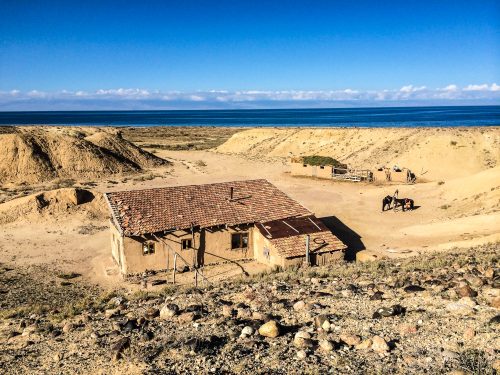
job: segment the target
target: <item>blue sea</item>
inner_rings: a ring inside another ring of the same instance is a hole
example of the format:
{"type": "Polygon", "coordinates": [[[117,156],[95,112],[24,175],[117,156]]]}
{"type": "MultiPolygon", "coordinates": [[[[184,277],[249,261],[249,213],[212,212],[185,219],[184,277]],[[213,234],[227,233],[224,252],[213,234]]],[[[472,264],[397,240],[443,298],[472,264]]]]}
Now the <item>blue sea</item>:
{"type": "Polygon", "coordinates": [[[321,109],[276,109],[254,110],[172,110],[150,111],[79,111],[25,112],[0,112],[0,125],[77,125],[100,126],[219,126],[244,127],[415,127],[500,126],[500,106],[451,106],[435,107],[349,108],[321,109]]]}

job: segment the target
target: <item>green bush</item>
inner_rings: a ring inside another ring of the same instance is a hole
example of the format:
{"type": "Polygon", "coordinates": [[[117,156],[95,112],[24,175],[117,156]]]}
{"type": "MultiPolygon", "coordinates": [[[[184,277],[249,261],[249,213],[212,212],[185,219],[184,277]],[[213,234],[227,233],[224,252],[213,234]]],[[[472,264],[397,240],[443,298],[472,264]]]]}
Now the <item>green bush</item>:
{"type": "Polygon", "coordinates": [[[335,159],[331,157],[314,155],[312,156],[305,156],[302,158],[304,164],[320,166],[323,165],[330,165],[339,168],[347,168],[347,165],[342,163],[335,159]]]}

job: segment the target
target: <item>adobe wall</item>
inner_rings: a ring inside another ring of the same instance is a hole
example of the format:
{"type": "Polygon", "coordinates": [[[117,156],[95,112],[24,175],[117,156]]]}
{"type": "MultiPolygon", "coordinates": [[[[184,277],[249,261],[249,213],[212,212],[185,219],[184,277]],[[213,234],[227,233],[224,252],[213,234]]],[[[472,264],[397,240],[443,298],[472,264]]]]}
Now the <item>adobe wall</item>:
{"type": "Polygon", "coordinates": [[[126,273],[126,263],[124,262],[123,245],[123,238],[118,230],[112,221],[110,219],[109,223],[110,227],[110,233],[111,249],[112,257],[122,273],[126,273]]]}
{"type": "Polygon", "coordinates": [[[152,254],[143,255],[143,244],[144,240],[140,237],[123,237],[123,252],[124,256],[123,260],[124,268],[122,268],[122,274],[130,274],[141,273],[147,270],[163,270],[167,268],[167,261],[169,254],[169,252],[164,244],[152,238],[148,238],[149,241],[155,244],[155,252],[152,254]]]}
{"type": "Polygon", "coordinates": [[[253,226],[240,226],[236,229],[231,227],[214,230],[204,230],[204,245],[200,253],[200,257],[204,264],[218,263],[232,260],[248,258],[252,258],[253,254],[252,250],[253,242],[252,238],[253,226]],[[234,233],[240,233],[242,232],[248,232],[248,247],[240,249],[231,249],[231,235],[234,233]]]}
{"type": "Polygon", "coordinates": [[[292,164],[291,162],[291,175],[294,176],[309,176],[307,177],[313,176],[313,170],[312,166],[303,164],[304,163],[297,163],[293,162],[292,164]]]}
{"type": "Polygon", "coordinates": [[[263,236],[258,229],[255,229],[253,233],[253,255],[254,259],[261,263],[273,266],[279,266],[284,267],[284,258],[279,255],[275,247],[271,243],[268,239],[263,236]]]}
{"type": "Polygon", "coordinates": [[[316,177],[320,178],[331,179],[332,177],[333,171],[333,167],[331,166],[323,166],[323,168],[320,167],[322,166],[318,166],[316,171],[317,175],[316,177]]]}
{"type": "Polygon", "coordinates": [[[332,177],[333,167],[331,166],[315,166],[301,163],[291,162],[291,176],[298,176],[315,177],[329,179],[332,177]]]}
{"type": "MultiPolygon", "coordinates": [[[[386,170],[378,171],[380,170],[377,170],[373,171],[373,177],[374,181],[389,181],[386,170]]],[[[389,173],[389,177],[390,179],[390,175],[389,173]]]]}
{"type": "Polygon", "coordinates": [[[176,231],[162,236],[160,241],[156,241],[153,236],[135,237],[123,237],[121,246],[121,253],[117,250],[117,246],[112,243],[112,255],[118,265],[121,258],[121,265],[120,269],[123,274],[130,274],[141,273],[147,270],[161,270],[172,269],[174,265],[174,251],[181,255],[177,259],[177,269],[186,265],[191,266],[195,264],[203,265],[253,257],[253,251],[252,226],[240,226],[238,230],[234,228],[222,228],[209,231],[204,229],[200,232],[194,232],[194,241],[190,249],[182,249],[182,239],[193,239],[193,235],[187,231],[176,231]],[[240,249],[231,249],[231,233],[248,232],[248,247],[240,249]],[[143,244],[146,240],[155,244],[155,253],[143,255],[143,244]]]}
{"type": "Polygon", "coordinates": [[[404,170],[400,172],[397,172],[393,170],[391,170],[391,181],[396,182],[407,182],[408,180],[408,170],[404,170]]]}

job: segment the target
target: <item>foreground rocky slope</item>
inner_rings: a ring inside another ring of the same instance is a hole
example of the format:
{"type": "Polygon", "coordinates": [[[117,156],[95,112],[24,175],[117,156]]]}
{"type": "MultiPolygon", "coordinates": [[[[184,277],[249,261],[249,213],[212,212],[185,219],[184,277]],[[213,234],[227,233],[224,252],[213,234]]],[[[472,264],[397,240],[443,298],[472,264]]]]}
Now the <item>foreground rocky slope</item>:
{"type": "Polygon", "coordinates": [[[32,184],[52,180],[56,178],[85,179],[97,179],[107,176],[140,171],[144,169],[168,164],[168,162],[149,153],[122,138],[120,132],[112,129],[81,128],[19,127],[0,133],[0,185],[13,184],[32,184]]]}
{"type": "Polygon", "coordinates": [[[12,269],[3,264],[0,273],[1,310],[0,333],[0,367],[7,373],[139,373],[148,374],[203,373],[344,373],[362,374],[381,373],[470,373],[493,374],[499,367],[500,334],[498,244],[455,253],[427,255],[425,259],[411,259],[360,264],[340,264],[327,268],[309,268],[269,273],[245,280],[235,280],[197,290],[170,286],[160,290],[130,294],[103,292],[80,281],[78,275],[54,275],[49,268],[12,269]]]}

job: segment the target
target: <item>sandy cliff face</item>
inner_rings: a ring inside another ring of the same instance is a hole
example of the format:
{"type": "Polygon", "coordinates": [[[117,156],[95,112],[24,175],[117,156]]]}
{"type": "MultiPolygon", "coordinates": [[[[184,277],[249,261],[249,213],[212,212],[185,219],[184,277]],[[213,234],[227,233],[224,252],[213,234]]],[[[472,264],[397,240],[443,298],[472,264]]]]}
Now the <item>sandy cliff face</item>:
{"type": "Polygon", "coordinates": [[[11,183],[36,183],[57,178],[97,178],[125,172],[130,172],[165,164],[168,162],[144,151],[121,137],[117,132],[100,131],[95,129],[89,129],[80,132],[73,129],[62,130],[45,128],[21,128],[10,134],[0,134],[0,185],[11,183]]]}
{"type": "Polygon", "coordinates": [[[471,175],[498,165],[500,160],[500,128],[463,128],[451,129],[429,128],[419,128],[347,129],[250,129],[234,134],[227,142],[216,148],[217,152],[231,154],[241,154],[264,157],[287,157],[316,154],[333,157],[357,168],[374,168],[382,165],[408,167],[420,177],[430,180],[448,179],[471,175]]]}

